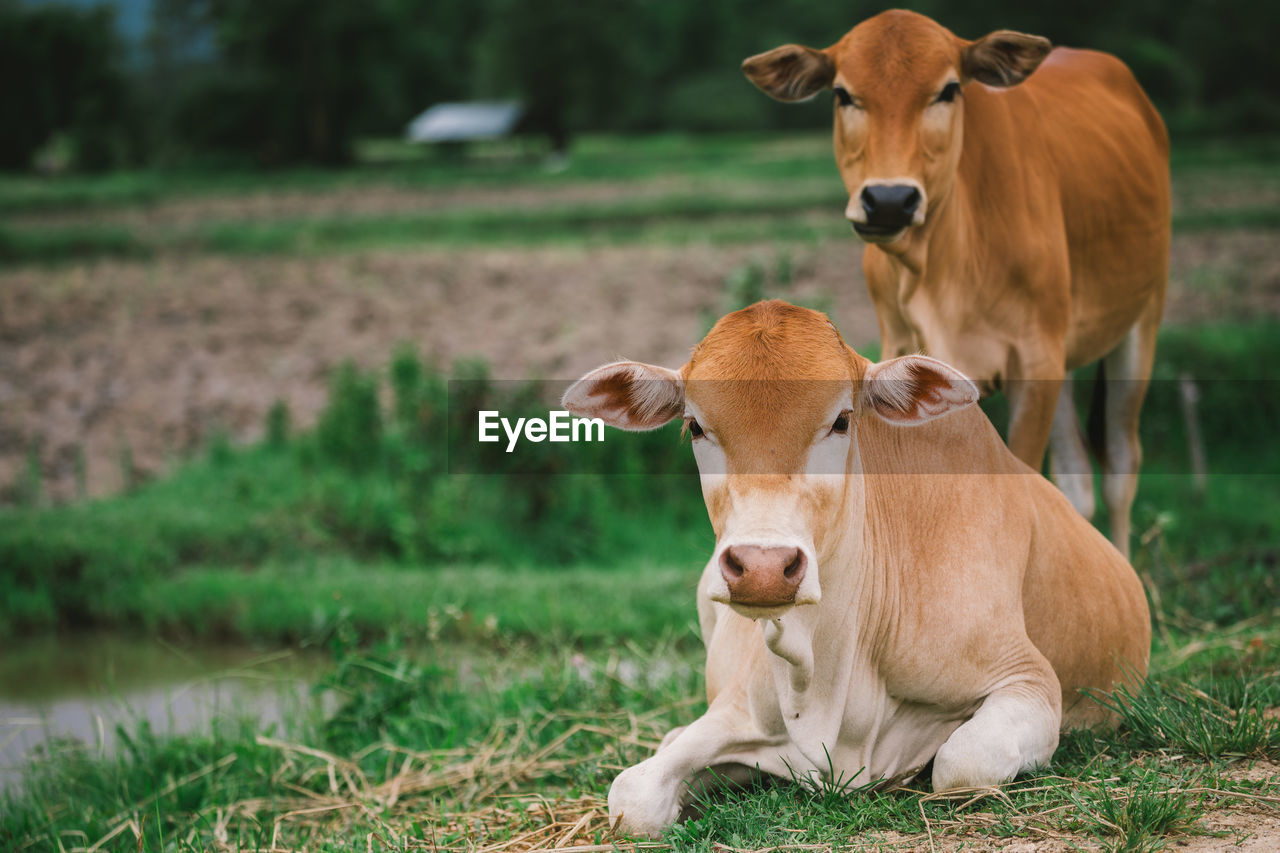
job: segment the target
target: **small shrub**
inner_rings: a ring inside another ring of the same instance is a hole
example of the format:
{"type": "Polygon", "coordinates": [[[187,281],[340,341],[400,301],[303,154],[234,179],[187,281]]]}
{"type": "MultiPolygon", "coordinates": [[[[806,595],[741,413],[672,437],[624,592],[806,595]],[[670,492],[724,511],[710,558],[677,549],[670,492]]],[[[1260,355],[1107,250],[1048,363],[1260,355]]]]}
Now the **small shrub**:
{"type": "Polygon", "coordinates": [[[274,449],[282,449],[287,445],[291,428],[291,414],[287,404],[282,400],[277,400],[268,411],[266,419],[265,438],[267,445],[274,449]]]}
{"type": "Polygon", "coordinates": [[[330,399],[316,426],[315,439],[322,457],[352,471],[366,472],[374,468],[378,462],[383,429],[376,377],[359,369],[353,362],[345,361],[337,369],[330,384],[330,399]]]}

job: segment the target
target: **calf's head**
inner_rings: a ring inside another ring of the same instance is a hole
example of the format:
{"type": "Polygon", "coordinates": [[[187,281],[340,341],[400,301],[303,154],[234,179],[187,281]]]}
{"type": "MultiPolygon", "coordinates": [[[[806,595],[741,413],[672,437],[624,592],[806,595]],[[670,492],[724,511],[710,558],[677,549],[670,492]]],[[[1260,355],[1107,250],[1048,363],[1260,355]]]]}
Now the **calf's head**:
{"type": "Polygon", "coordinates": [[[870,417],[905,429],[972,404],[979,397],[975,385],[947,364],[921,356],[906,356],[875,365],[849,348],[824,314],[776,301],[759,303],[723,317],[678,370],[630,361],[611,363],[588,373],[569,388],[562,399],[565,409],[625,430],[652,430],[680,417],[691,441],[716,542],[710,598],[727,603],[743,616],[774,618],[794,606],[818,603],[821,597],[819,565],[861,534],[864,487],[857,435],[861,425],[870,417]]]}
{"type": "Polygon", "coordinates": [[[970,81],[1001,88],[1018,84],[1035,69],[1051,49],[1047,39],[1010,31],[996,31],[976,41],[962,40],[929,18],[899,10],[882,13],[856,26],[834,45],[822,50],[791,44],[745,59],[743,69],[748,78],[768,95],[783,101],[806,100],[825,88],[834,90],[834,145],[837,164],[850,197],[845,215],[861,239],[888,247],[902,247],[911,228],[925,224],[931,204],[946,197],[954,183],[963,137],[964,92],[970,81]]]}

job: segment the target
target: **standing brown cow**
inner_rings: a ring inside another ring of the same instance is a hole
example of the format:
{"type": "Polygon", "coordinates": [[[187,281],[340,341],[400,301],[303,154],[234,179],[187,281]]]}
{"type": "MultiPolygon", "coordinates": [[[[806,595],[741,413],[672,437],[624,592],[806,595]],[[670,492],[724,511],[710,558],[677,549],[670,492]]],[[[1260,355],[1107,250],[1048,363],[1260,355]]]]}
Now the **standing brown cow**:
{"type": "Polygon", "coordinates": [[[866,20],[825,51],[790,44],[745,60],[744,72],[761,90],[782,101],[804,100],[829,87],[835,94],[834,144],[837,166],[851,198],[845,215],[866,244],[863,267],[879,320],[884,358],[922,351],[956,366],[988,393],[1004,386],[1010,398],[1009,446],[1019,458],[1038,469],[1052,438],[1051,473],[1086,518],[1094,513],[1092,475],[1066,372],[1100,359],[1099,378],[1107,380],[1090,418],[1101,428],[1093,443],[1103,468],[1112,542],[1128,555],[1131,513],[1141,459],[1137,420],[1149,378],[1166,288],[1171,216],[1167,133],[1157,113],[1127,68],[1116,58],[1099,52],[1056,48],[1040,37],[1000,30],[976,41],[962,40],[929,18],[907,11],[890,11],[866,20]]]}

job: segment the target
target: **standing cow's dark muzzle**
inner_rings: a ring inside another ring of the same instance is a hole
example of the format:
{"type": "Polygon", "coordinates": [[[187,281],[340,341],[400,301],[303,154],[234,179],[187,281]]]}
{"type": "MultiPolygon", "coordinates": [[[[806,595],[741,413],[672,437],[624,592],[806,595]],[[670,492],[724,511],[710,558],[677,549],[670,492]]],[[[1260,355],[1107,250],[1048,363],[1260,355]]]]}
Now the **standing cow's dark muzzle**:
{"type": "Polygon", "coordinates": [[[879,185],[873,184],[864,187],[860,193],[859,200],[866,217],[865,223],[853,222],[853,228],[858,234],[868,236],[885,236],[899,232],[913,224],[923,196],[918,187],[908,184],[879,185]]]}

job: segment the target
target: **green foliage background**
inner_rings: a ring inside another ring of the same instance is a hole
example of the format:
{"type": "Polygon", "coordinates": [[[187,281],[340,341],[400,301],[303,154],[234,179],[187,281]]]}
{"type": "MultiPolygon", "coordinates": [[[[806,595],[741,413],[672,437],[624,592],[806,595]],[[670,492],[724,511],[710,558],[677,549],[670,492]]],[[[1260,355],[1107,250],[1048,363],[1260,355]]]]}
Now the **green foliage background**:
{"type": "MultiPolygon", "coordinates": [[[[435,102],[479,98],[517,98],[527,107],[524,129],[542,135],[559,151],[581,131],[736,131],[822,125],[827,119],[825,104],[795,107],[772,102],[749,85],[737,69],[743,57],[789,42],[828,46],[860,20],[887,8],[880,2],[823,3],[816,0],[707,0],[612,0],[589,3],[539,3],[532,0],[371,0],[357,4],[339,0],[150,0],[148,35],[137,44],[122,45],[111,23],[111,5],[89,8],[0,2],[0,68],[6,79],[31,81],[0,101],[0,168],[22,169],[53,140],[66,140],[72,162],[85,169],[144,162],[348,163],[357,136],[398,134],[416,113],[435,102]]],[[[1280,6],[1242,0],[1208,4],[1194,0],[1092,0],[1068,5],[925,0],[901,4],[933,17],[962,37],[974,38],[1001,27],[1042,34],[1057,44],[1108,50],[1128,62],[1177,133],[1239,133],[1280,130],[1279,61],[1270,41],[1280,28],[1280,6]]]]}

